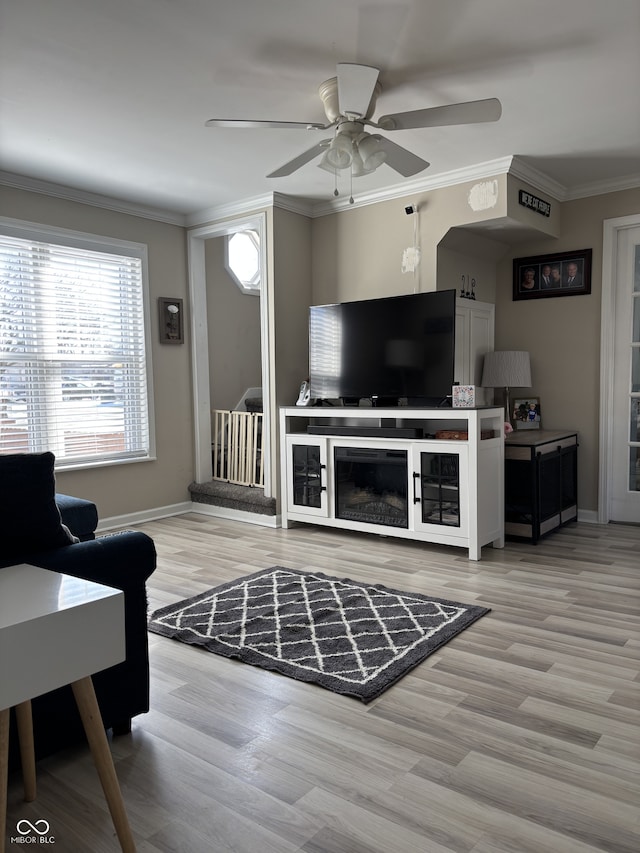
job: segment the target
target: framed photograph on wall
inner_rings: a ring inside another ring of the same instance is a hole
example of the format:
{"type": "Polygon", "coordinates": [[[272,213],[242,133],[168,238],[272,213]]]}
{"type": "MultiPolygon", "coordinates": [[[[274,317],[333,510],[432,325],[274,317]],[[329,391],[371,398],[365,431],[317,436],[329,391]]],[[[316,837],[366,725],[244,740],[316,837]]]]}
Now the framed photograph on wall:
{"type": "Polygon", "coordinates": [[[569,252],[555,253],[524,258],[513,259],[513,301],[517,300],[591,294],[591,272],[592,248],[569,252]]]}
{"type": "Polygon", "coordinates": [[[513,405],[512,417],[517,429],[540,429],[541,425],[541,411],[539,398],[534,397],[530,397],[526,399],[518,399],[514,400],[513,405]]]}
{"type": "Polygon", "coordinates": [[[159,317],[159,339],[161,343],[172,344],[180,344],[184,343],[183,309],[183,300],[180,298],[174,298],[158,297],[159,317]]]}

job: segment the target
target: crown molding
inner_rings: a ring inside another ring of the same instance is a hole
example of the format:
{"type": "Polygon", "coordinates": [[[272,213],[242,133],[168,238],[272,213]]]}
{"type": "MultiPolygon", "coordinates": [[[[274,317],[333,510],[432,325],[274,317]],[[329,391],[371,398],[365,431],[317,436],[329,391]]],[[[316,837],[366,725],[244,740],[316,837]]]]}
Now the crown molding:
{"type": "Polygon", "coordinates": [[[500,174],[507,174],[525,182],[535,189],[559,202],[640,187],[640,174],[634,174],[621,178],[590,183],[571,190],[545,173],[524,162],[517,156],[508,156],[416,180],[404,182],[378,191],[357,195],[352,205],[346,197],[314,204],[310,215],[314,218],[384,201],[402,198],[412,195],[471,181],[485,180],[500,174]]]}
{"type": "Polygon", "coordinates": [[[343,197],[313,205],[312,215],[314,218],[385,201],[397,199],[420,193],[475,180],[481,180],[511,171],[510,170],[513,159],[511,156],[441,173],[426,178],[422,178],[412,181],[408,181],[379,190],[361,194],[354,194],[354,202],[350,203],[348,199],[343,197]]]}
{"type": "Polygon", "coordinates": [[[189,228],[212,222],[240,217],[273,207],[314,218],[446,187],[471,181],[482,180],[501,174],[508,174],[527,183],[534,188],[560,202],[578,199],[640,187],[640,172],[616,179],[588,183],[570,190],[544,173],[515,156],[509,156],[430,176],[401,183],[382,189],[356,195],[352,205],[346,196],[319,202],[314,200],[273,192],[228,204],[214,206],[187,214],[138,204],[0,170],[0,185],[51,196],[116,212],[189,228]]]}
{"type": "Polygon", "coordinates": [[[314,205],[317,203],[309,199],[285,195],[281,193],[274,193],[274,206],[284,210],[310,217],[313,217],[314,205]]]}
{"type": "Polygon", "coordinates": [[[635,189],[640,188],[640,173],[635,173],[626,176],[610,180],[597,181],[579,186],[567,191],[566,196],[566,200],[577,200],[583,198],[631,189],[635,189]]]}
{"type": "Polygon", "coordinates": [[[245,216],[273,206],[274,202],[272,192],[267,194],[227,204],[213,206],[185,215],[185,225],[189,228],[223,220],[245,216]]]}
{"type": "Polygon", "coordinates": [[[213,222],[240,217],[266,208],[275,207],[306,216],[312,216],[313,206],[309,200],[285,195],[281,193],[274,192],[228,204],[214,206],[189,214],[185,218],[186,227],[194,227],[213,222]]]}
{"type": "Polygon", "coordinates": [[[550,196],[556,201],[564,201],[567,197],[567,188],[563,185],[551,178],[545,173],[524,162],[516,156],[514,156],[509,171],[510,175],[525,182],[546,195],[550,196]]]}
{"type": "Polygon", "coordinates": [[[45,181],[3,171],[0,171],[0,185],[8,186],[23,190],[89,205],[116,212],[140,217],[179,226],[185,226],[185,215],[176,212],[138,204],[45,181]]]}
{"type": "Polygon", "coordinates": [[[561,202],[632,189],[640,187],[640,172],[612,179],[608,179],[592,182],[570,189],[551,178],[545,173],[526,163],[515,156],[509,173],[519,179],[525,181],[538,190],[550,196],[555,200],[561,202]]]}

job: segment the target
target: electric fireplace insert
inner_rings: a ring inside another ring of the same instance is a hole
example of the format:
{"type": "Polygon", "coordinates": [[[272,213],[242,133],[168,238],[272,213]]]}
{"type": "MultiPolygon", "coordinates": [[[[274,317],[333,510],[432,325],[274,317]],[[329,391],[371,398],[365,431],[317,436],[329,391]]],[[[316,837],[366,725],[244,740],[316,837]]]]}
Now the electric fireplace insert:
{"type": "Polygon", "coordinates": [[[408,528],[407,471],[407,451],[369,448],[336,447],[334,451],[336,500],[336,517],[352,521],[402,528],[408,528]]]}

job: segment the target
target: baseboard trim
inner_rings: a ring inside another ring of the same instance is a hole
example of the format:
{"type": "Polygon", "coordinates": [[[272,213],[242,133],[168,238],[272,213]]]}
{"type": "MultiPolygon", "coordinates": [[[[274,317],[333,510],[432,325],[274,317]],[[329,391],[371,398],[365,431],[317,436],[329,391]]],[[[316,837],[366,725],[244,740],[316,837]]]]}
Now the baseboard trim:
{"type": "MultiPolygon", "coordinates": [[[[148,522],[192,512],[215,517],[249,523],[260,526],[275,528],[281,527],[281,516],[264,515],[223,507],[195,502],[186,501],[180,503],[107,518],[99,521],[96,532],[100,533],[148,522]]],[[[578,521],[593,524],[599,523],[597,511],[578,509],[578,521]]]]}
{"type": "Polygon", "coordinates": [[[600,523],[598,517],[598,512],[591,510],[582,510],[578,509],[578,514],[577,518],[579,522],[590,523],[596,524],[600,523]]]}
{"type": "Polygon", "coordinates": [[[193,502],[189,511],[198,513],[214,517],[243,522],[266,527],[277,528],[281,526],[281,516],[264,515],[208,504],[197,502],[193,502]]]}
{"type": "Polygon", "coordinates": [[[124,528],[146,522],[183,514],[192,511],[193,504],[189,500],[176,504],[144,510],[119,516],[109,517],[99,521],[96,532],[100,533],[119,528],[124,528]]]}
{"type": "Polygon", "coordinates": [[[124,528],[144,523],[191,512],[268,527],[277,528],[281,526],[281,516],[264,515],[196,502],[185,501],[180,503],[107,518],[100,520],[96,529],[96,533],[103,533],[111,530],[124,528]]]}

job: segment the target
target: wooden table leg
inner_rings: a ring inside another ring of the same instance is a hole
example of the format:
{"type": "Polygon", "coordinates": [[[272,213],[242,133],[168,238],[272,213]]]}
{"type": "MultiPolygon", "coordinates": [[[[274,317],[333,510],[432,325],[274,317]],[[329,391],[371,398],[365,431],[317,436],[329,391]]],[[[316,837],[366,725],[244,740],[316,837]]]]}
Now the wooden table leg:
{"type": "Polygon", "coordinates": [[[36,797],[36,780],[35,757],[31,700],[28,700],[16,706],[16,718],[19,740],[25,802],[33,802],[36,797]]]}
{"type": "Polygon", "coordinates": [[[91,750],[95,764],[123,853],[135,853],[135,844],[130,827],[107,738],[103,725],[91,677],[87,676],[75,682],[71,685],[91,750]]]}
{"type": "Polygon", "coordinates": [[[8,785],[8,750],[10,718],[10,709],[2,709],[0,712],[0,853],[4,853],[5,849],[6,835],[6,818],[8,785]]]}

